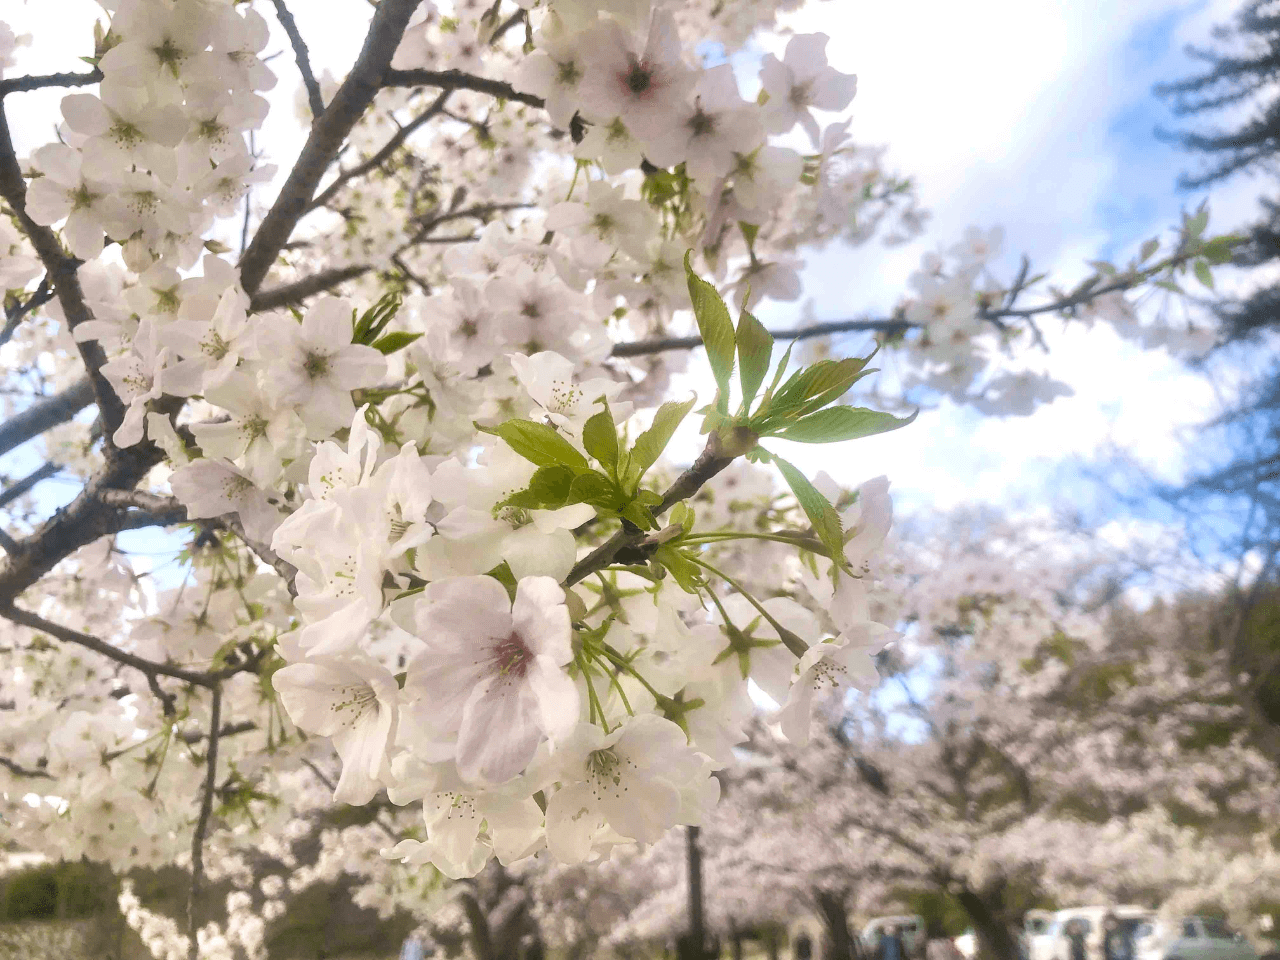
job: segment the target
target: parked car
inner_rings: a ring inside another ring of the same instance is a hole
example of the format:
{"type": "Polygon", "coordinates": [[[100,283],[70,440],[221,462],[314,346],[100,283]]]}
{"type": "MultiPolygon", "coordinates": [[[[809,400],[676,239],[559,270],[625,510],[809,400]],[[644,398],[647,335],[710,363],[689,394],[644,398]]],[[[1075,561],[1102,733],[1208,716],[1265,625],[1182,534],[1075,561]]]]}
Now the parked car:
{"type": "Polygon", "coordinates": [[[977,939],[975,933],[971,928],[959,936],[955,938],[954,943],[957,949],[966,960],[973,960],[977,952],[977,939]]]}
{"type": "Polygon", "coordinates": [[[926,941],[924,919],[918,915],[894,916],[873,918],[864,928],[859,936],[865,950],[870,954],[874,952],[885,928],[892,925],[898,928],[906,957],[923,958],[926,941]]]}
{"type": "Polygon", "coordinates": [[[1122,929],[1127,929],[1136,940],[1136,931],[1144,925],[1154,922],[1154,912],[1144,907],[1128,905],[1076,907],[1057,911],[1043,941],[1038,946],[1042,952],[1036,960],[1071,960],[1070,945],[1066,932],[1067,926],[1073,919],[1083,924],[1085,931],[1086,952],[1089,960],[1103,960],[1104,955],[1102,945],[1103,935],[1102,926],[1103,920],[1109,913],[1116,917],[1122,929]]]}
{"type": "Polygon", "coordinates": [[[1136,960],[1257,960],[1258,954],[1242,934],[1234,932],[1221,919],[1206,917],[1185,917],[1177,920],[1143,923],[1135,933],[1136,960]]]}

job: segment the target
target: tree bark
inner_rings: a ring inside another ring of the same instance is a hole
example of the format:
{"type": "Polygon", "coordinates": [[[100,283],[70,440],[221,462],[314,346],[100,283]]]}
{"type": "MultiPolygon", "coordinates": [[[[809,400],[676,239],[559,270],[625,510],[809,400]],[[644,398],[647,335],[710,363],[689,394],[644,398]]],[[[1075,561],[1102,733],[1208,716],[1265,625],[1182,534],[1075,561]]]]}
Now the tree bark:
{"type": "Polygon", "coordinates": [[[849,928],[846,907],[846,897],[831,891],[814,891],[814,901],[824,925],[826,933],[823,946],[824,960],[854,960],[853,942],[853,936],[849,928]]]}
{"type": "Polygon", "coordinates": [[[956,897],[972,923],[978,938],[980,955],[991,960],[1019,960],[1017,944],[1011,932],[993,908],[978,894],[967,888],[962,888],[956,897]]]}

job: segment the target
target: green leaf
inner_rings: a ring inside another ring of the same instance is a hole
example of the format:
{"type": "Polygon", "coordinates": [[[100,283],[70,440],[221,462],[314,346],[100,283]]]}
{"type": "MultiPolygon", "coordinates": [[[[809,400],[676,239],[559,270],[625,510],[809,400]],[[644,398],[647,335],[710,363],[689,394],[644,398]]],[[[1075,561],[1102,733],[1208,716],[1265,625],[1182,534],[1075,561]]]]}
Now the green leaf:
{"type": "Polygon", "coordinates": [[[527,487],[507,498],[506,504],[527,509],[558,509],[564,506],[569,498],[572,484],[578,472],[565,465],[552,465],[538,468],[531,478],[527,487]]]}
{"type": "Polygon", "coordinates": [[[1158,280],[1153,282],[1155,286],[1173,293],[1180,294],[1185,293],[1178,284],[1171,280],[1158,280]]]}
{"type": "Polygon", "coordinates": [[[767,405],[777,390],[788,366],[789,362],[794,346],[797,341],[793,339],[788,345],[784,353],[775,370],[774,376],[762,402],[762,406],[767,405]]]}
{"type": "Polygon", "coordinates": [[[401,305],[401,297],[395,293],[385,295],[356,320],[353,313],[353,343],[370,345],[379,337],[395,316],[401,305]]]}
{"type": "Polygon", "coordinates": [[[843,530],[839,516],[835,509],[798,469],[775,453],[771,455],[772,461],[776,464],[811,523],[817,536],[827,548],[834,561],[843,568],[847,566],[843,550],[843,530]]]}
{"type": "Polygon", "coordinates": [[[372,347],[385,355],[390,355],[408,346],[424,335],[420,332],[412,333],[401,331],[395,331],[384,336],[372,343],[372,347]]]}
{"type": "Polygon", "coordinates": [[[675,431],[697,401],[695,396],[683,402],[670,401],[662,405],[656,413],[651,426],[638,436],[630,452],[631,460],[627,479],[628,485],[634,488],[650,467],[654,464],[665,449],[675,431]]]}
{"type": "Polygon", "coordinates": [[[735,353],[735,335],[728,309],[713,285],[700,278],[691,267],[691,250],[686,252],[685,263],[690,298],[714,377],[719,387],[723,405],[727,403],[735,353]]]}
{"type": "Polygon", "coordinates": [[[1200,236],[1207,226],[1209,218],[1209,212],[1206,199],[1199,207],[1196,214],[1186,221],[1185,227],[1189,236],[1194,238],[1200,236]]]}
{"type": "Polygon", "coordinates": [[[744,408],[749,408],[767,374],[774,344],[773,337],[753,315],[744,309],[740,316],[736,335],[739,366],[739,379],[742,390],[744,408]]]}
{"type": "Polygon", "coordinates": [[[857,380],[871,371],[863,370],[874,354],[864,358],[847,358],[839,360],[824,360],[801,371],[787,382],[774,398],[770,412],[773,416],[792,414],[800,416],[818,409],[842,396],[857,380]]]}
{"type": "Polygon", "coordinates": [[[501,438],[519,455],[539,466],[563,465],[587,468],[587,459],[552,427],[546,424],[525,420],[513,419],[491,428],[476,426],[482,431],[501,438]]]}
{"type": "Polygon", "coordinates": [[[1202,285],[1212,291],[1214,288],[1213,278],[1209,266],[1204,259],[1197,259],[1194,263],[1193,268],[1196,277],[1202,285]]]}
{"type": "Polygon", "coordinates": [[[1158,238],[1151,238],[1144,242],[1141,247],[1139,253],[1139,263],[1144,262],[1159,249],[1160,242],[1158,238]]]}
{"type": "Polygon", "coordinates": [[[618,493],[616,485],[607,477],[594,471],[577,475],[572,482],[567,500],[568,504],[582,503],[612,509],[618,502],[618,493]]]}
{"type": "Polygon", "coordinates": [[[907,418],[898,418],[887,413],[864,408],[845,406],[837,406],[812,413],[776,432],[774,436],[802,443],[826,443],[856,439],[890,431],[906,426],[915,420],[918,411],[907,418]]]}
{"type": "Polygon", "coordinates": [[[585,423],[582,436],[584,448],[593,457],[612,475],[616,475],[619,456],[619,447],[616,429],[611,413],[606,403],[602,410],[591,417],[585,423]]]}

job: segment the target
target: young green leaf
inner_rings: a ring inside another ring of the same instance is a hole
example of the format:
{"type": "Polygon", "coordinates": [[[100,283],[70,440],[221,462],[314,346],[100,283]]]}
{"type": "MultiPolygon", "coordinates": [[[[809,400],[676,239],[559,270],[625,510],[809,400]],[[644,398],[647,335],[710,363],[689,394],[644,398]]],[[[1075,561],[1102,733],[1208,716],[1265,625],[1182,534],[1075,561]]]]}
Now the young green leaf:
{"type": "Polygon", "coordinates": [[[1204,259],[1197,259],[1194,263],[1193,267],[1195,275],[1201,284],[1210,290],[1214,290],[1214,284],[1212,274],[1209,266],[1204,259]]]}
{"type": "Polygon", "coordinates": [[[588,467],[586,458],[552,427],[544,423],[513,419],[491,428],[476,426],[482,431],[501,438],[518,454],[538,466],[564,465],[584,468],[588,467]]]}
{"type": "Polygon", "coordinates": [[[577,475],[572,482],[567,500],[569,504],[583,503],[612,509],[616,504],[618,499],[616,486],[606,477],[594,471],[577,475]]]}
{"type": "Polygon", "coordinates": [[[811,523],[817,536],[827,548],[834,561],[843,568],[847,566],[843,550],[843,529],[838,513],[830,503],[796,467],[773,453],[770,458],[776,464],[811,523]]]}
{"type": "Polygon", "coordinates": [[[552,465],[537,468],[526,488],[512,495],[504,502],[508,505],[528,509],[558,509],[566,505],[576,473],[572,468],[562,465],[552,465]]]}
{"type": "Polygon", "coordinates": [[[704,344],[713,375],[718,385],[723,403],[727,404],[731,376],[734,367],[735,339],[734,330],[727,307],[713,285],[700,278],[693,270],[691,264],[691,251],[687,251],[685,260],[688,288],[693,309],[704,344]]]}
{"type": "Polygon", "coordinates": [[[744,309],[741,313],[736,336],[739,367],[739,379],[742,390],[744,407],[749,408],[767,374],[774,343],[773,337],[753,315],[744,309]]]}
{"type": "Polygon", "coordinates": [[[638,437],[630,452],[631,460],[627,479],[628,485],[634,488],[650,467],[654,464],[665,449],[675,431],[696,402],[696,396],[682,402],[670,401],[662,405],[656,413],[651,426],[638,437]]]}
{"type": "Polygon", "coordinates": [[[585,423],[582,436],[584,448],[593,457],[612,475],[616,475],[619,456],[619,447],[616,429],[611,413],[606,405],[602,410],[591,417],[585,423]]]}
{"type": "Polygon", "coordinates": [[[830,443],[861,438],[898,429],[913,422],[918,412],[907,418],[898,418],[887,413],[868,409],[846,406],[837,406],[812,413],[777,431],[774,436],[802,443],[830,443]]]}
{"type": "Polygon", "coordinates": [[[413,333],[402,331],[389,333],[372,343],[373,348],[386,355],[394,353],[411,344],[424,335],[420,332],[413,333]]]}

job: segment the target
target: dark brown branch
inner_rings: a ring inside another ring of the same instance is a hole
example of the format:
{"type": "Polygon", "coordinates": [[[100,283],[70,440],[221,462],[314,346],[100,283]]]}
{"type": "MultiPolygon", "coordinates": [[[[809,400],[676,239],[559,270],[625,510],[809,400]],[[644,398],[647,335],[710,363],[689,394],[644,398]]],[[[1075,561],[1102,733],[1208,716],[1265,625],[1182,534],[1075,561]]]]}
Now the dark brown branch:
{"type": "Polygon", "coordinates": [[[0,98],[14,92],[26,92],[51,87],[78,87],[101,82],[103,75],[96,69],[87,73],[61,73],[45,75],[17,77],[0,80],[0,98]]]}
{"type": "MultiPolygon", "coordinates": [[[[257,723],[251,719],[232,724],[224,724],[218,733],[219,738],[226,738],[259,729],[257,723]]],[[[207,739],[207,733],[191,731],[179,734],[177,738],[183,742],[194,745],[207,739]]]]}
{"type": "Polygon", "coordinates": [[[251,297],[251,311],[263,311],[300,303],[307,298],[330,290],[343,282],[357,278],[367,273],[373,268],[369,265],[362,264],[324,270],[291,283],[283,284],[260,292],[251,297]]]}
{"type": "Polygon", "coordinates": [[[348,170],[340,172],[335,180],[308,205],[308,210],[326,205],[341,189],[347,183],[376,169],[389,160],[411,135],[429,121],[444,112],[445,104],[452,91],[445,91],[421,114],[402,127],[374,154],[367,160],[348,170]]]}
{"type": "MultiPolygon", "coordinates": [[[[798,328],[770,331],[775,340],[801,340],[826,335],[860,331],[874,331],[895,334],[911,329],[913,325],[901,320],[843,320],[820,323],[798,328]]],[[[615,357],[629,357],[653,354],[675,350],[691,349],[702,345],[702,338],[698,336],[670,337],[616,344],[610,354],[615,357]]]]}
{"type": "Polygon", "coordinates": [[[540,108],[546,104],[542,98],[515,90],[509,83],[468,74],[459,70],[434,71],[422,69],[407,70],[387,70],[382,85],[389,87],[405,87],[428,86],[448,91],[455,90],[466,90],[487,94],[503,100],[514,101],[540,108]]]}
{"type": "MultiPolygon", "coordinates": [[[[77,273],[80,261],[66,254],[58,238],[50,228],[36,224],[27,213],[25,207],[26,185],[16,157],[2,103],[0,101],[0,194],[10,205],[22,230],[26,233],[45,267],[71,330],[92,319],[92,314],[86,303],[77,273]]],[[[105,352],[95,340],[76,344],[86,368],[104,425],[104,433],[108,440],[108,452],[112,449],[109,439],[123,421],[125,407],[101,371],[106,360],[105,352]]]]}
{"type": "Polygon", "coordinates": [[[11,340],[18,327],[27,315],[53,298],[53,293],[49,286],[49,281],[47,273],[42,279],[36,290],[24,301],[16,301],[5,312],[5,324],[0,333],[0,347],[11,340]]]}
{"type": "Polygon", "coordinates": [[[242,287],[251,295],[257,292],[275,260],[311,201],[321,179],[351,131],[381,88],[391,60],[418,0],[383,0],[376,9],[361,51],[351,71],[322,115],[313,122],[310,134],[272,207],[260,224],[254,238],[239,262],[242,287]]]}
{"type": "Polygon", "coordinates": [[[279,21],[291,43],[302,79],[307,92],[308,100],[312,114],[313,122],[321,116],[324,110],[324,105],[320,87],[312,70],[309,58],[309,52],[293,17],[283,0],[273,0],[279,21]]]}
{"type": "Polygon", "coordinates": [[[45,463],[30,474],[15,483],[0,493],[0,508],[3,508],[26,493],[40,482],[55,475],[61,468],[60,464],[51,461],[45,463]]]}
{"type": "MultiPolygon", "coordinates": [[[[717,438],[713,433],[704,450],[694,463],[672,485],[665,493],[661,502],[652,512],[655,517],[660,516],[677,503],[692,496],[708,481],[731,464],[734,458],[722,456],[717,438]]],[[[571,586],[593,573],[611,564],[619,552],[625,548],[639,544],[647,535],[633,527],[625,526],[608,540],[574,565],[565,581],[565,586],[571,586]]]]}
{"type": "Polygon", "coordinates": [[[62,641],[76,644],[98,653],[122,665],[139,670],[151,681],[160,676],[176,679],[198,686],[213,688],[216,684],[209,674],[185,669],[151,661],[120,649],[97,638],[47,620],[31,612],[14,607],[0,608],[0,616],[22,626],[48,634],[62,641]]]}
{"type": "Polygon", "coordinates": [[[50,774],[43,770],[25,768],[13,761],[5,757],[0,757],[0,767],[7,769],[16,776],[28,778],[54,779],[50,774]]]}
{"type": "Polygon", "coordinates": [[[191,854],[192,860],[191,883],[188,902],[188,931],[189,939],[188,960],[200,960],[196,934],[199,927],[199,898],[204,877],[203,847],[212,811],[213,800],[216,790],[216,775],[219,739],[221,734],[221,706],[222,694],[220,686],[214,685],[211,691],[210,725],[208,737],[208,746],[205,760],[207,771],[201,797],[201,804],[197,822],[193,833],[191,854]]]}
{"type": "Polygon", "coordinates": [[[77,381],[60,393],[39,399],[0,425],[0,456],[52,428],[70,420],[80,411],[94,402],[93,386],[87,377],[77,381]]]}
{"type": "Polygon", "coordinates": [[[120,531],[126,517],[125,512],[100,502],[102,493],[107,490],[132,489],[163,457],[163,453],[156,445],[147,443],[116,452],[71,503],[54,514],[31,535],[18,542],[18,551],[7,556],[0,566],[0,608],[12,604],[21,593],[47,573],[65,557],[102,536],[120,531]]]}

